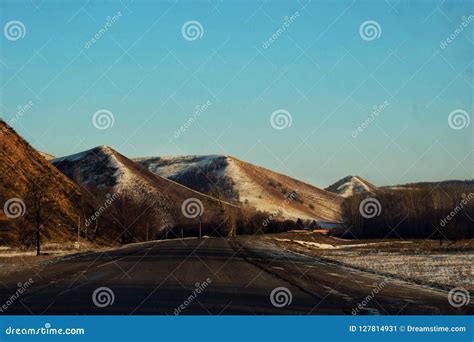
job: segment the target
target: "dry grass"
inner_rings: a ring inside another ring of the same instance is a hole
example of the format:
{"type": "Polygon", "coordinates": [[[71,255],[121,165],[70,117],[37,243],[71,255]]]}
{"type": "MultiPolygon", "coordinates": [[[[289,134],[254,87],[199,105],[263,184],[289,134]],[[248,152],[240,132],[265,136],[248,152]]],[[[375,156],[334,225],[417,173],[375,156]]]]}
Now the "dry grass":
{"type": "Polygon", "coordinates": [[[56,257],[97,249],[97,246],[92,244],[83,242],[79,247],[75,243],[61,244],[52,243],[42,245],[41,256],[36,256],[36,251],[32,249],[22,249],[6,247],[4,246],[0,247],[0,274],[7,274],[35,268],[56,257]]]}
{"type": "Polygon", "coordinates": [[[360,269],[391,276],[413,282],[445,289],[450,289],[457,286],[461,286],[472,292],[474,291],[474,240],[463,240],[452,243],[445,242],[440,246],[439,241],[431,240],[346,240],[305,232],[296,232],[285,234],[281,234],[263,237],[285,248],[299,252],[312,255],[360,269]]]}

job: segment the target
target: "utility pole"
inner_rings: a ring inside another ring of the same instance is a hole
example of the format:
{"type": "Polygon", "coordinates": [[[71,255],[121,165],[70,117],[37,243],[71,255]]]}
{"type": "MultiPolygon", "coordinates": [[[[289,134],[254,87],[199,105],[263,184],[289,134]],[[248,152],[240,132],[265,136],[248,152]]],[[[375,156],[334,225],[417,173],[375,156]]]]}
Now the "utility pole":
{"type": "Polygon", "coordinates": [[[78,216],[78,221],[77,236],[77,245],[79,249],[80,247],[80,216],[78,216]]]}
{"type": "Polygon", "coordinates": [[[202,236],[202,215],[203,214],[199,215],[199,237],[201,240],[202,236]]]}

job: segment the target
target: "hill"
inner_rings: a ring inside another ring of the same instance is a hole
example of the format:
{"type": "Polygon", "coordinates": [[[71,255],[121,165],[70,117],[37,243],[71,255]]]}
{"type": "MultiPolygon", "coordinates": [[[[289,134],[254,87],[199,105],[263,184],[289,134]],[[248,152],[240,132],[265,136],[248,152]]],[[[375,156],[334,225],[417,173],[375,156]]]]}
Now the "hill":
{"type": "Polygon", "coordinates": [[[264,212],[275,213],[282,219],[291,219],[340,221],[343,198],[339,196],[287,176],[272,171],[240,160],[231,156],[221,155],[209,155],[205,156],[191,156],[136,158],[134,160],[156,174],[177,182],[195,190],[245,207],[264,212]]]}

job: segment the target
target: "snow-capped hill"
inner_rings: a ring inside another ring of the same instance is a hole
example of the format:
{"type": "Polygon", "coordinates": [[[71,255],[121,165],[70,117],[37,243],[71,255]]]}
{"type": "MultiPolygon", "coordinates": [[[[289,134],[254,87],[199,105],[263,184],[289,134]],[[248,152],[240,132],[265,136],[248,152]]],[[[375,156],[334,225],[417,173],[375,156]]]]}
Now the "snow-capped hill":
{"type": "Polygon", "coordinates": [[[346,198],[351,196],[355,194],[364,193],[373,193],[377,191],[377,187],[365,180],[360,177],[356,176],[347,176],[338,181],[330,186],[326,188],[326,190],[334,193],[346,198]]]}
{"type": "Polygon", "coordinates": [[[126,180],[127,168],[119,162],[112,149],[107,146],[100,146],[89,150],[63,157],[58,158],[51,160],[51,163],[59,169],[70,178],[83,185],[91,185],[100,188],[112,188],[116,186],[123,187],[122,178],[126,180]]]}
{"type": "Polygon", "coordinates": [[[132,198],[134,202],[146,208],[152,206],[156,212],[155,216],[160,220],[162,226],[176,224],[183,221],[183,215],[180,210],[182,205],[188,198],[198,199],[204,206],[203,220],[220,219],[216,218],[221,211],[222,205],[229,205],[224,202],[220,202],[213,198],[153,173],[137,163],[129,159],[107,146],[100,146],[86,151],[53,160],[53,164],[71,179],[83,185],[87,185],[110,192],[121,194],[126,194],[132,198]]]}
{"type": "Polygon", "coordinates": [[[233,191],[231,180],[225,172],[229,163],[226,156],[218,155],[209,155],[205,156],[176,156],[141,158],[133,159],[150,171],[160,176],[177,182],[185,186],[200,192],[231,201],[238,201],[238,196],[233,191]]]}
{"type": "Polygon", "coordinates": [[[167,178],[200,192],[241,205],[274,214],[278,212],[278,217],[286,219],[309,219],[337,221],[341,220],[341,206],[343,201],[341,197],[305,183],[267,169],[250,164],[233,157],[225,155],[209,155],[201,156],[155,157],[133,159],[154,173],[167,178]]]}

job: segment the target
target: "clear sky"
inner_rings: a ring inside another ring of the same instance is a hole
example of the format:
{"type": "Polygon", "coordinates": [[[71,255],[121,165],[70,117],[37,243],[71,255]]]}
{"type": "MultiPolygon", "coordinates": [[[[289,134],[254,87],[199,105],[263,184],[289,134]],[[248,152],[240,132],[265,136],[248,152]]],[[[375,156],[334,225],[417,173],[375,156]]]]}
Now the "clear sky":
{"type": "Polygon", "coordinates": [[[413,181],[473,178],[473,121],[468,126],[465,119],[473,120],[473,73],[474,11],[470,1],[201,1],[38,1],[2,0],[0,7],[0,23],[4,31],[0,41],[0,94],[1,116],[37,148],[58,157],[101,145],[108,145],[128,156],[153,156],[183,154],[228,154],[323,187],[348,174],[359,175],[378,185],[395,184],[413,181]],[[108,110],[113,115],[114,125],[100,130],[93,125],[93,115],[99,110],[108,110]],[[271,123],[272,113],[278,110],[291,119],[291,126],[280,121],[271,123]],[[454,110],[461,120],[455,130],[449,125],[448,116],[454,110]],[[197,34],[182,30],[184,23],[198,21],[197,34]],[[12,20],[21,22],[17,32],[10,28],[12,20]],[[374,106],[384,106],[374,114],[374,106]],[[196,108],[207,105],[196,114],[196,108]]]}

